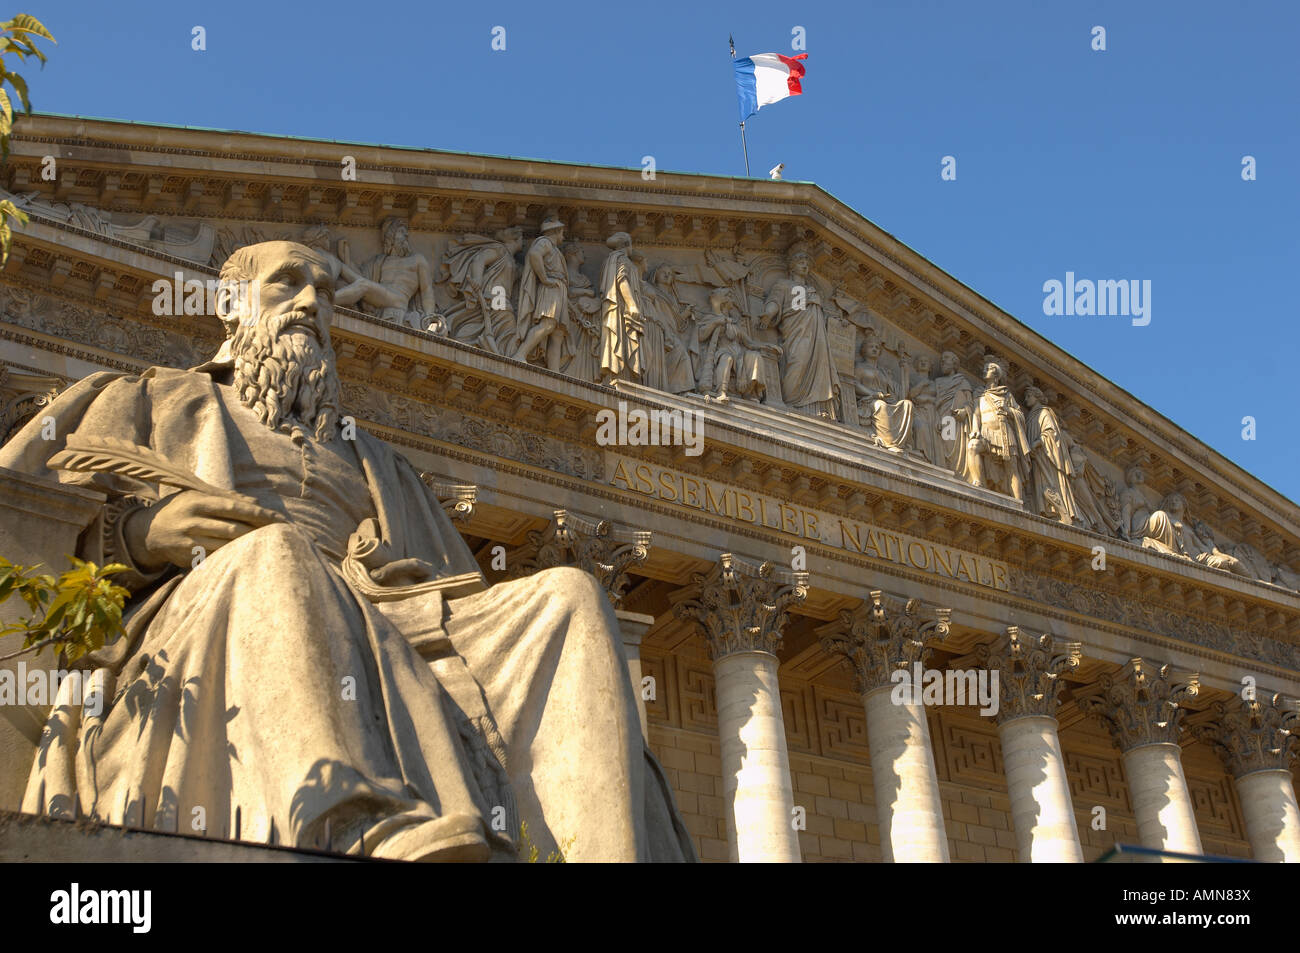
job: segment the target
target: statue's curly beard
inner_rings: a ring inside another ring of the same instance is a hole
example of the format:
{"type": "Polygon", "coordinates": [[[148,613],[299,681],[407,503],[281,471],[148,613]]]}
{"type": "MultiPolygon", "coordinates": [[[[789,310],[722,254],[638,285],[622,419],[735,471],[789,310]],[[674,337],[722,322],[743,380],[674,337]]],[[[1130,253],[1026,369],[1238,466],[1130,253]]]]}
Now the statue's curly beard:
{"type": "Polygon", "coordinates": [[[238,326],[230,343],[235,362],[233,383],[240,400],[257,414],[260,420],[273,430],[291,432],[296,428],[311,427],[317,440],[328,443],[336,434],[340,404],[340,386],[335,367],[336,358],[327,329],[299,310],[261,319],[254,324],[238,326]],[[315,328],[316,335],[303,324],[315,328]]]}

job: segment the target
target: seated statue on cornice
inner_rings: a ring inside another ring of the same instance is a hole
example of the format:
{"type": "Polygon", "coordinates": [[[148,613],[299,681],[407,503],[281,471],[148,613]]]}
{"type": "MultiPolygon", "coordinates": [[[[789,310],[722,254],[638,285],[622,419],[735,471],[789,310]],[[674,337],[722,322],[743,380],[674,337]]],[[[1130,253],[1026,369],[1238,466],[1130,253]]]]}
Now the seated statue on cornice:
{"type": "Polygon", "coordinates": [[[901,453],[911,446],[914,421],[914,405],[911,399],[897,395],[909,392],[907,354],[901,355],[900,362],[903,376],[902,387],[897,389],[887,372],[879,366],[878,361],[883,345],[875,334],[865,336],[860,349],[861,360],[856,365],[855,389],[858,396],[858,414],[861,425],[872,433],[876,445],[891,452],[901,453]]]}
{"type": "Polygon", "coordinates": [[[1175,492],[1166,496],[1157,510],[1151,514],[1143,534],[1142,547],[1195,561],[1207,566],[1240,575],[1248,575],[1247,570],[1237,558],[1219,549],[1212,530],[1202,521],[1191,519],[1187,513],[1187,504],[1182,494],[1175,492]]]}

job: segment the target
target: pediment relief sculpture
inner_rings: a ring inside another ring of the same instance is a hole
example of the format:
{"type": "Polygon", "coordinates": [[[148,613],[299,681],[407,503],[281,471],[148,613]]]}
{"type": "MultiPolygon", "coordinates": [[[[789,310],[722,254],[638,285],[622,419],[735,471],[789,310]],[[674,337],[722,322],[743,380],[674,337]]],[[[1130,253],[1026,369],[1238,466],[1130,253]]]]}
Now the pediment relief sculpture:
{"type": "Polygon", "coordinates": [[[321,253],[339,275],[336,305],[364,310],[392,323],[448,335],[465,344],[594,383],[632,381],[668,393],[762,404],[858,429],[882,452],[926,462],[952,478],[1002,494],[1036,516],[1176,554],[1206,566],[1291,588],[1300,583],[1295,571],[1205,527],[1174,529],[1175,519],[1152,522],[1159,510],[1139,465],[1122,471],[1083,447],[1040,387],[1012,393],[1004,360],[994,357],[969,374],[953,350],[930,350],[874,313],[840,283],[814,273],[809,245],[797,240],[783,254],[732,247],[646,254],[625,231],[612,233],[604,243],[565,240],[565,224],[557,208],[546,209],[537,232],[516,224],[484,234],[468,230],[434,242],[410,237],[406,221],[390,216],[378,230],[335,230],[326,226],[167,224],[150,215],[133,222],[79,203],[54,203],[34,192],[17,198],[36,213],[101,234],[201,260],[204,247],[215,260],[243,245],[271,239],[298,239],[321,253]]]}

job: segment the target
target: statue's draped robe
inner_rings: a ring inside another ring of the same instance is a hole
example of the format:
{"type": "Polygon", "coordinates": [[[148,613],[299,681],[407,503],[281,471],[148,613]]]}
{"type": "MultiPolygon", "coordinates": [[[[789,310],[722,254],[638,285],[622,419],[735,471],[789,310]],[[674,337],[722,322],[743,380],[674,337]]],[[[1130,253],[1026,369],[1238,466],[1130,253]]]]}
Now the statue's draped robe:
{"type": "Polygon", "coordinates": [[[768,310],[775,304],[782,350],[780,362],[782,396],[783,402],[804,414],[831,419],[837,419],[835,403],[837,380],[826,321],[819,293],[809,280],[801,286],[792,280],[780,280],[766,298],[768,310]],[[798,307],[796,287],[803,287],[803,307],[798,307]]]}
{"type": "Polygon", "coordinates": [[[944,453],[942,461],[933,461],[945,465],[963,480],[972,481],[968,456],[968,442],[970,438],[975,405],[972,385],[962,373],[956,373],[935,378],[935,384],[937,396],[936,416],[939,427],[939,441],[944,453]],[[949,416],[953,419],[949,432],[954,435],[951,440],[945,436],[944,423],[949,416]],[[957,412],[963,409],[968,413],[963,416],[957,412]]]}
{"type": "Polygon", "coordinates": [[[914,406],[912,400],[905,398],[892,400],[888,399],[895,389],[886,372],[874,363],[863,362],[857,366],[857,382],[859,390],[858,411],[860,424],[872,431],[878,444],[887,449],[902,451],[912,445],[914,417],[914,406]]]}
{"type": "Polygon", "coordinates": [[[516,337],[522,343],[534,326],[548,320],[558,324],[567,318],[568,298],[567,286],[568,272],[565,260],[560,250],[551,239],[544,235],[535,240],[529,251],[529,259],[534,251],[539,252],[546,278],[555,281],[556,285],[548,285],[540,281],[529,260],[525,260],[520,285],[516,337]]]}
{"type": "Polygon", "coordinates": [[[938,392],[934,381],[926,378],[913,385],[911,391],[914,419],[912,433],[915,448],[930,462],[939,466],[946,466],[945,449],[940,440],[939,418],[937,414],[938,392]]]}
{"type": "Polygon", "coordinates": [[[633,315],[631,306],[635,304],[638,313],[644,310],[640,299],[641,281],[638,270],[625,249],[617,249],[608,255],[603,266],[599,286],[602,297],[602,327],[600,371],[603,378],[631,380],[662,388],[662,362],[653,368],[654,384],[646,378],[652,371],[646,349],[657,344],[659,356],[663,353],[662,329],[648,327],[651,323],[633,315]],[[652,342],[649,336],[652,332],[655,336],[652,342]]]}
{"type": "Polygon", "coordinates": [[[1076,475],[1075,466],[1070,454],[1070,438],[1061,426],[1055,411],[1041,403],[1027,413],[1027,435],[1032,452],[1030,457],[1032,473],[1035,511],[1040,515],[1053,517],[1066,524],[1081,522],[1079,511],[1073,488],[1073,479],[1076,475]]]}
{"type": "MultiPolygon", "coordinates": [[[[471,554],[409,462],[363,431],[324,444],[305,434],[272,431],[236,400],[233,389],[204,372],[153,369],[137,377],[98,373],[74,385],[47,410],[59,437],[43,441],[37,419],[0,450],[0,466],[50,479],[46,462],[73,432],[147,446],[213,485],[244,494],[286,518],[228,543],[187,570],[148,575],[133,567],[125,578],[133,588],[122,638],[88,660],[108,700],[99,716],[61,695],[42,737],[23,807],[29,812],[67,809],[76,797],[81,813],[150,828],[192,830],[200,806],[210,835],[232,833],[236,808],[245,839],[316,846],[329,819],[334,846],[389,856],[420,856],[442,817],[470,818],[504,857],[523,820],[543,853],[562,845],[569,859],[631,860],[694,857],[661,771],[645,746],[613,612],[594,578],[576,569],[557,569],[454,599],[435,592],[405,599],[370,601],[339,570],[349,537],[362,519],[373,519],[392,559],[421,559],[429,579],[476,578],[471,554]]],[[[58,479],[104,490],[111,502],[82,535],[80,556],[122,558],[125,549],[111,503],[149,490],[122,477],[57,472],[58,479]]]]}
{"type": "Polygon", "coordinates": [[[513,255],[505,244],[494,238],[472,234],[450,242],[442,264],[444,278],[456,291],[461,300],[446,314],[452,325],[451,334],[457,340],[484,347],[497,353],[510,355],[518,345],[516,319],[508,303],[515,285],[515,263],[513,255]],[[505,308],[497,309],[492,308],[497,288],[502,289],[506,302],[505,308]],[[477,289],[470,287],[474,284],[473,273],[483,263],[477,289]]]}

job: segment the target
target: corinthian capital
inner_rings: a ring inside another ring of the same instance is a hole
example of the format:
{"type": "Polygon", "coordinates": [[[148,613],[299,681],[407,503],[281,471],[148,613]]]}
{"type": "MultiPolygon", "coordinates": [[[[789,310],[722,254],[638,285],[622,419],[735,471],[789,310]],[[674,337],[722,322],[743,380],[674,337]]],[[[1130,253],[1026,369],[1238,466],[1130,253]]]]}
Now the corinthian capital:
{"type": "Polygon", "coordinates": [[[892,671],[908,668],[918,661],[924,663],[930,653],[926,641],[945,639],[949,631],[951,609],[937,609],[933,620],[921,618],[919,600],[911,599],[901,606],[892,600],[887,605],[883,592],[876,590],[870,592],[870,600],[854,611],[842,610],[838,622],[822,630],[821,644],[827,652],[841,657],[851,670],[855,690],[864,695],[873,690],[889,683],[892,671]]]}
{"type": "Polygon", "coordinates": [[[695,574],[692,582],[673,609],[678,618],[693,620],[700,628],[709,644],[711,656],[715,659],[741,651],[760,651],[775,655],[781,645],[782,633],[790,608],[802,602],[807,596],[807,573],[778,570],[769,561],[757,565],[725,552],[707,573],[695,574]]]}
{"type": "Polygon", "coordinates": [[[1059,675],[1078,669],[1081,656],[1081,645],[1077,642],[1057,644],[1051,635],[1045,634],[1035,637],[1014,626],[1008,626],[1003,637],[990,644],[976,647],[974,656],[986,667],[999,672],[1001,702],[997,718],[999,723],[1029,715],[1054,716],[1063,684],[1059,675]]]}
{"type": "Polygon", "coordinates": [[[1290,761],[1296,757],[1295,739],[1300,727],[1300,715],[1296,701],[1277,694],[1261,694],[1249,700],[1235,698],[1228,702],[1218,702],[1188,719],[1188,725],[1198,739],[1212,745],[1234,777],[1261,770],[1288,769],[1290,761]]]}
{"type": "Polygon", "coordinates": [[[1134,658],[1116,673],[1102,675],[1090,690],[1079,695],[1077,699],[1081,708],[1103,721],[1110,730],[1117,744],[1123,752],[1148,744],[1178,742],[1183,714],[1182,703],[1199,692],[1199,675],[1192,673],[1175,679],[1169,665],[1157,666],[1141,658],[1134,658]]]}
{"type": "Polygon", "coordinates": [[[617,528],[608,520],[593,521],[563,510],[556,510],[547,529],[529,532],[529,543],[524,553],[516,561],[516,575],[521,576],[545,569],[566,566],[579,568],[595,576],[613,605],[618,606],[628,582],[627,571],[647,558],[652,534],[648,531],[617,528]]]}

